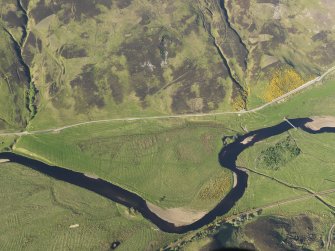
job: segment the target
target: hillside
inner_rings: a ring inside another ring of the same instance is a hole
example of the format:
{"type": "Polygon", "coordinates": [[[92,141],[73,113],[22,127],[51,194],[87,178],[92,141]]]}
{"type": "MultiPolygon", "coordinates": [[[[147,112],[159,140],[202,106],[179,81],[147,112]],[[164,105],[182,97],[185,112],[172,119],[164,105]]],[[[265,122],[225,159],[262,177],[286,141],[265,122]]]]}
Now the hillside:
{"type": "Polygon", "coordinates": [[[335,21],[329,18],[335,6],[325,1],[309,4],[302,0],[291,3],[280,1],[185,1],[181,2],[161,1],[113,1],[109,0],[85,1],[37,0],[25,1],[2,1],[1,28],[8,40],[2,42],[1,48],[6,51],[8,59],[1,62],[2,76],[2,93],[11,92],[7,97],[6,108],[0,116],[8,124],[24,127],[28,120],[31,128],[42,128],[74,122],[106,118],[144,115],[172,114],[238,110],[245,109],[266,101],[293,88],[289,83],[295,80],[298,85],[321,73],[332,64],[335,48],[334,33],[331,28],[335,21]],[[21,77],[9,69],[11,65],[21,69],[21,77]],[[13,79],[8,85],[7,75],[13,79]]]}
{"type": "Polygon", "coordinates": [[[335,242],[335,174],[334,170],[335,128],[335,2],[331,0],[182,0],[0,0],[0,213],[4,223],[0,228],[0,250],[39,250],[44,247],[56,250],[208,250],[225,247],[265,250],[331,250],[335,242]]]}

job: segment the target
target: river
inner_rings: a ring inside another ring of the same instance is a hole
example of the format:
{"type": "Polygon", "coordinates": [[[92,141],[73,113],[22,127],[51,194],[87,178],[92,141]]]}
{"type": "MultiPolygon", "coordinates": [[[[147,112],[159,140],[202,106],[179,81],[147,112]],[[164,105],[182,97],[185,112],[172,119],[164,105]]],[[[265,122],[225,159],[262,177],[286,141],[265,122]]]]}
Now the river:
{"type": "MultiPolygon", "coordinates": [[[[93,177],[89,177],[84,174],[60,167],[46,164],[40,161],[23,156],[10,152],[0,153],[0,159],[6,159],[54,178],[86,189],[96,193],[124,206],[133,208],[142,214],[145,218],[149,220],[163,231],[173,233],[183,233],[197,229],[214,221],[216,217],[224,215],[231,210],[239,199],[241,199],[248,185],[248,176],[246,172],[236,167],[236,162],[237,158],[244,150],[258,142],[293,129],[291,125],[285,121],[276,125],[252,131],[244,135],[237,137],[235,141],[223,147],[218,156],[218,160],[222,166],[231,170],[234,174],[236,180],[235,185],[225,197],[210,211],[200,219],[191,224],[182,226],[176,226],[172,223],[165,221],[154,213],[149,209],[145,200],[138,195],[104,180],[93,177]]],[[[313,120],[309,118],[299,118],[297,119],[290,119],[290,122],[296,127],[301,129],[306,132],[314,134],[328,132],[335,133],[335,127],[324,127],[319,130],[312,130],[304,125],[313,120]]]]}

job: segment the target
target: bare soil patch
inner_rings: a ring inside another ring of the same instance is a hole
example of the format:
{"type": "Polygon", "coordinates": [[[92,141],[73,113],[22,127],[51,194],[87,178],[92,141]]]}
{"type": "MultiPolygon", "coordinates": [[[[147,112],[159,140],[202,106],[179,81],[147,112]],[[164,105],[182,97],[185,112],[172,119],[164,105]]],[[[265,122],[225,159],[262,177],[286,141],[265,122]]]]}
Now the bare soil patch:
{"type": "Polygon", "coordinates": [[[245,145],[252,141],[255,135],[248,137],[244,139],[241,143],[241,144],[245,145]]]}
{"type": "Polygon", "coordinates": [[[319,116],[317,117],[311,117],[311,118],[313,121],[306,123],[305,126],[311,129],[316,131],[321,129],[322,128],[327,127],[334,128],[335,126],[335,117],[329,116],[319,116]]]}
{"type": "Polygon", "coordinates": [[[0,164],[3,163],[10,162],[10,160],[8,159],[0,159],[0,164]]]}
{"type": "Polygon", "coordinates": [[[204,216],[207,212],[203,211],[198,211],[192,210],[185,208],[168,208],[170,209],[161,208],[155,205],[148,202],[147,201],[147,205],[152,212],[153,212],[161,218],[168,222],[172,223],[176,226],[181,226],[190,224],[198,220],[204,216]]]}
{"type": "Polygon", "coordinates": [[[84,173],[85,176],[93,179],[97,179],[96,180],[100,178],[97,176],[98,175],[88,173],[84,173]]]}

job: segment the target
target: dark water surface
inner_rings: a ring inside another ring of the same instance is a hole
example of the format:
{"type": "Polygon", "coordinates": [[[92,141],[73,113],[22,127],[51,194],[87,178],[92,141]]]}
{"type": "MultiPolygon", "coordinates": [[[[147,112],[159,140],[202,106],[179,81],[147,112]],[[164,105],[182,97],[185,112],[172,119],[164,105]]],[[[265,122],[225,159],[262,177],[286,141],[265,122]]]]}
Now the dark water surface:
{"type": "MultiPolygon", "coordinates": [[[[212,222],[217,216],[221,216],[230,211],[239,199],[243,196],[248,184],[248,177],[247,173],[237,168],[236,163],[237,158],[241,152],[258,142],[273,136],[281,134],[294,128],[286,122],[283,122],[274,126],[264,128],[250,132],[237,138],[235,142],[229,144],[223,147],[218,156],[218,160],[222,166],[231,170],[236,174],[237,184],[215,207],[199,220],[191,224],[183,226],[177,226],[164,220],[152,212],[148,207],[145,200],[139,196],[120,187],[101,179],[96,179],[88,177],[81,173],[73,171],[57,166],[51,166],[40,161],[36,160],[13,153],[8,152],[4,153],[0,153],[0,159],[8,159],[12,162],[20,164],[26,167],[47,175],[54,178],[89,190],[127,207],[131,207],[135,209],[159,228],[163,231],[173,233],[184,233],[188,231],[197,229],[212,222]],[[242,144],[241,141],[253,135],[252,140],[246,144],[242,144]]],[[[290,122],[295,126],[309,133],[315,134],[319,133],[330,132],[335,133],[335,128],[323,128],[317,132],[305,127],[306,123],[312,121],[310,118],[300,118],[298,119],[290,119],[290,122]]]]}

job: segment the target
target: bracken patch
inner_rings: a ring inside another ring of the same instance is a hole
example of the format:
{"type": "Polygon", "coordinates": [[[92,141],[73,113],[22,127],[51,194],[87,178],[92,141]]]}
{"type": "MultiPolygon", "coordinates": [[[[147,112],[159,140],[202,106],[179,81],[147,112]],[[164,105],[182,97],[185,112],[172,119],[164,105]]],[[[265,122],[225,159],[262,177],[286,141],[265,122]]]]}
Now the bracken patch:
{"type": "Polygon", "coordinates": [[[88,109],[93,107],[102,108],[105,104],[104,99],[99,93],[99,88],[95,82],[94,71],[94,65],[85,65],[82,69],[82,73],[70,82],[74,94],[75,100],[75,109],[78,113],[82,113],[87,112],[88,109]]]}

